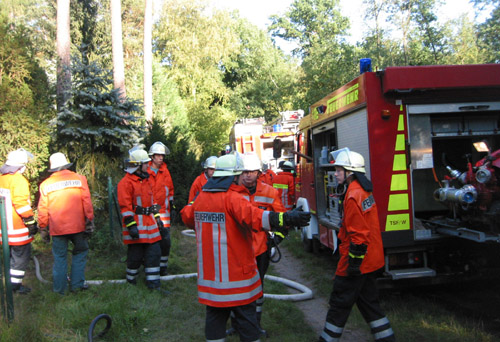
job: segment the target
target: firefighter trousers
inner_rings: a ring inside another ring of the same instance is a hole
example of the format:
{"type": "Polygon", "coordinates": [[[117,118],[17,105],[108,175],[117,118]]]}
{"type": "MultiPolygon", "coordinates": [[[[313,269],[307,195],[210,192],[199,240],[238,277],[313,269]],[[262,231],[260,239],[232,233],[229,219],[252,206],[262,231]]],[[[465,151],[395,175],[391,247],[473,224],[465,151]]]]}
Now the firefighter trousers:
{"type": "Polygon", "coordinates": [[[168,263],[168,262],[171,246],[170,227],[164,229],[167,230],[163,236],[162,234],[162,238],[160,242],[161,253],[160,264],[160,275],[162,276],[167,275],[168,263]]]}
{"type": "Polygon", "coordinates": [[[139,270],[143,264],[146,276],[146,286],[151,289],[155,289],[160,287],[160,261],[161,253],[160,242],[156,242],[151,244],[145,243],[129,244],[127,252],[127,280],[129,283],[136,284],[139,270]]]}
{"type": "Polygon", "coordinates": [[[330,307],[326,319],[325,327],[320,337],[319,341],[335,342],[339,341],[351,310],[354,304],[356,304],[366,322],[369,324],[372,334],[376,342],[395,342],[395,337],[389,321],[380,306],[375,273],[372,273],[356,276],[336,276],[334,280],[333,290],[330,297],[329,303],[330,307]]]}
{"type": "Polygon", "coordinates": [[[260,332],[256,318],[256,305],[254,302],[248,304],[234,307],[218,307],[206,306],[206,315],[205,334],[207,342],[224,341],[226,334],[226,323],[230,315],[234,315],[238,328],[237,331],[240,337],[240,341],[245,342],[255,342],[259,341],[260,332]]]}
{"type": "Polygon", "coordinates": [[[10,273],[13,290],[17,290],[21,287],[23,279],[31,257],[31,243],[23,245],[17,245],[9,246],[10,254],[10,273]]]}

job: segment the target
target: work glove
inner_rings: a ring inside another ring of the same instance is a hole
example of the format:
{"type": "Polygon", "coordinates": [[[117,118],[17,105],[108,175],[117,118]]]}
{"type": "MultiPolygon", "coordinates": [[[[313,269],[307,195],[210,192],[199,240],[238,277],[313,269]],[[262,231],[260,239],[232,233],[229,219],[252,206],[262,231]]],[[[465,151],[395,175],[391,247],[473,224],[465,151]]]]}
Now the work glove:
{"type": "Polygon", "coordinates": [[[137,223],[132,216],[128,216],[123,219],[124,221],[125,226],[129,232],[129,236],[134,240],[140,239],[139,238],[139,233],[137,225],[137,223]]]}
{"type": "Polygon", "coordinates": [[[90,239],[95,229],[94,221],[86,218],[86,221],[84,235],[85,238],[90,239]]]}
{"type": "Polygon", "coordinates": [[[347,272],[349,276],[354,276],[361,275],[360,267],[364,259],[367,249],[367,245],[363,244],[358,245],[351,242],[350,244],[349,251],[348,265],[347,272]]]}
{"type": "Polygon", "coordinates": [[[169,203],[170,209],[170,217],[171,223],[174,223],[177,217],[177,210],[173,200],[172,199],[169,203]]]}
{"type": "Polygon", "coordinates": [[[160,234],[163,240],[167,234],[167,228],[166,228],[161,220],[160,215],[159,213],[158,213],[154,215],[160,234]]]}
{"type": "Polygon", "coordinates": [[[285,227],[294,226],[307,226],[310,220],[310,212],[304,212],[301,207],[300,207],[293,210],[282,213],[270,212],[269,219],[271,227],[278,231],[282,232],[286,232],[285,227]]]}
{"type": "Polygon", "coordinates": [[[48,226],[47,228],[43,229],[42,227],[40,230],[40,234],[41,238],[44,243],[49,244],[50,242],[50,234],[48,226]]]}
{"type": "Polygon", "coordinates": [[[23,218],[23,221],[29,231],[29,237],[32,237],[37,234],[39,230],[36,222],[33,216],[31,216],[27,218],[23,218]]]}
{"type": "Polygon", "coordinates": [[[130,237],[134,240],[140,239],[139,238],[139,234],[137,224],[130,226],[127,228],[129,232],[130,237]]]}
{"type": "Polygon", "coordinates": [[[286,226],[300,226],[298,227],[306,226],[309,224],[310,218],[311,217],[310,212],[304,212],[301,206],[290,211],[288,211],[283,214],[284,222],[286,226]]]}

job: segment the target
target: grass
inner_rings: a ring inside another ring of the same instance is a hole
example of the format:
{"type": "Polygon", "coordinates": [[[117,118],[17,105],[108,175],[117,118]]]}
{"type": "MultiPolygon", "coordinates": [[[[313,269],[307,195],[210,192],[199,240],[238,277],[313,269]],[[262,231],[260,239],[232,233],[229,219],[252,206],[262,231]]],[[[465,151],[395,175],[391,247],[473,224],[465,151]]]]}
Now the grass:
{"type": "MultiPolygon", "coordinates": [[[[21,341],[87,341],[87,334],[90,324],[95,317],[104,313],[112,317],[112,327],[99,341],[204,341],[205,306],[198,303],[195,278],[173,280],[166,282],[162,281],[162,289],[170,291],[170,296],[163,295],[159,292],[152,292],[145,287],[143,273],[136,286],[125,284],[111,284],[95,285],[86,291],[62,296],[52,292],[52,285],[38,281],[35,276],[34,266],[31,262],[24,283],[32,288],[32,293],[26,296],[14,295],[15,315],[14,321],[10,324],[0,320],[0,342],[21,341]]],[[[265,304],[265,310],[262,323],[270,333],[270,337],[261,340],[266,341],[289,341],[293,342],[316,341],[318,336],[306,325],[302,312],[291,302],[268,299],[265,304]]],[[[93,246],[100,246],[90,250],[86,273],[86,279],[124,279],[126,249],[119,242],[109,240],[109,231],[98,231],[91,241],[93,246]]],[[[169,264],[170,274],[192,273],[196,271],[196,254],[195,239],[181,234],[182,227],[175,227],[172,231],[172,248],[169,264]]],[[[50,246],[43,244],[37,237],[33,247],[33,253],[40,262],[42,276],[47,280],[51,280],[52,256],[50,246]]],[[[266,291],[274,293],[287,293],[285,286],[278,283],[266,282],[266,291]]],[[[95,329],[94,336],[105,328],[105,320],[100,320],[95,329]]],[[[239,341],[238,336],[231,336],[226,341],[239,341]]]]}
{"type": "MultiPolygon", "coordinates": [[[[411,342],[455,342],[489,342],[500,341],[500,338],[494,336],[485,331],[481,321],[474,320],[441,307],[431,299],[424,299],[420,296],[416,296],[405,292],[387,290],[380,293],[381,304],[390,321],[398,341],[411,342]]],[[[323,249],[317,254],[305,252],[300,239],[300,232],[291,232],[283,244],[293,255],[301,260],[304,265],[304,276],[312,280],[316,288],[316,294],[328,299],[332,288],[332,280],[335,270],[336,260],[328,249],[323,249]]],[[[353,329],[362,329],[369,333],[369,329],[358,310],[355,306],[349,318],[348,325],[353,329]]]]}

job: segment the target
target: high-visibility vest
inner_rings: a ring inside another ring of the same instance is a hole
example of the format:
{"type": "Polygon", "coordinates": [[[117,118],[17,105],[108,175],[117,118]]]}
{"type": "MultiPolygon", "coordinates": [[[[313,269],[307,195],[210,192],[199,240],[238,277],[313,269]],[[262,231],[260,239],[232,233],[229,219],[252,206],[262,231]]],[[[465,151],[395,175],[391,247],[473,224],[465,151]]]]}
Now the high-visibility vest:
{"type": "Polygon", "coordinates": [[[94,215],[90,193],[86,177],[69,170],[61,170],[54,173],[40,184],[40,198],[38,206],[38,220],[40,227],[44,228],[48,226],[50,230],[50,235],[62,235],[79,233],[85,230],[86,218],[93,221],[94,215]]]}
{"type": "MultiPolygon", "coordinates": [[[[0,175],[0,196],[4,196],[6,200],[6,219],[9,245],[24,245],[33,241],[33,237],[29,237],[29,231],[22,219],[34,216],[31,206],[29,187],[29,182],[21,173],[17,172],[13,174],[6,174],[0,175]]],[[[0,244],[2,243],[1,236],[1,228],[0,231],[0,244]]]]}
{"type": "Polygon", "coordinates": [[[212,192],[202,191],[193,203],[184,207],[181,213],[184,223],[196,231],[198,262],[198,294],[199,302],[206,305],[217,307],[230,307],[243,305],[253,302],[262,295],[261,283],[252,247],[251,230],[269,229],[269,213],[254,206],[238,192],[240,187],[232,184],[228,191],[212,192]]]}
{"type": "Polygon", "coordinates": [[[277,174],[273,179],[273,187],[277,189],[279,192],[281,200],[285,208],[288,210],[292,209],[295,202],[295,190],[294,177],[292,173],[283,171],[277,174]]]}
{"type": "Polygon", "coordinates": [[[349,247],[351,242],[358,245],[363,244],[367,245],[367,251],[360,267],[361,274],[369,273],[377,270],[385,265],[384,254],[379,221],[377,207],[372,194],[364,190],[356,179],[355,180],[348,186],[343,203],[344,209],[344,215],[341,228],[339,232],[338,238],[342,241],[339,247],[340,259],[337,266],[336,274],[342,276],[347,276],[347,272],[349,255],[349,247]]]}
{"type": "Polygon", "coordinates": [[[147,214],[135,214],[137,207],[147,208],[152,206],[154,202],[152,186],[148,178],[143,180],[137,175],[127,173],[118,184],[117,190],[118,196],[118,200],[123,219],[122,237],[124,244],[153,243],[162,239],[153,213],[147,214]],[[140,239],[134,240],[130,237],[129,232],[125,224],[125,220],[131,217],[136,221],[140,239]]]}

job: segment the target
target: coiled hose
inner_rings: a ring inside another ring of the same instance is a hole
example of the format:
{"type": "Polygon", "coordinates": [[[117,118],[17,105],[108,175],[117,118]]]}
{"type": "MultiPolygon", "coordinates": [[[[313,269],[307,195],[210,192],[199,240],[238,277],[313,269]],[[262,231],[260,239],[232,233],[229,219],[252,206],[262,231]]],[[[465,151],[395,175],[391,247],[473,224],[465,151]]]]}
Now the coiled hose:
{"type": "Polygon", "coordinates": [[[96,325],[99,320],[103,319],[107,320],[105,329],[99,333],[98,333],[96,337],[99,338],[103,337],[109,330],[110,329],[112,324],[112,320],[110,316],[106,314],[100,314],[94,318],[89,327],[88,334],[88,342],[92,342],[94,337],[94,330],[96,325]]]}

